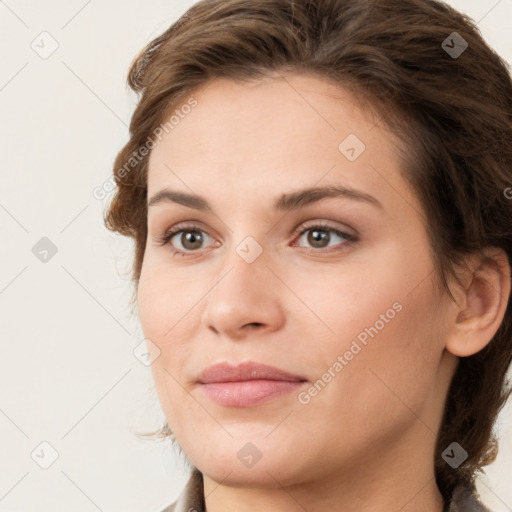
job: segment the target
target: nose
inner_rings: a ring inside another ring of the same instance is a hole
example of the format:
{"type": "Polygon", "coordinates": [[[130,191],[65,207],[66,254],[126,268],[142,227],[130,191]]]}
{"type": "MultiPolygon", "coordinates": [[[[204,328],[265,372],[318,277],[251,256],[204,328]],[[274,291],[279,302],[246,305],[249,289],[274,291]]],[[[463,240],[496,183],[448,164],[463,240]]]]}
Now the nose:
{"type": "Polygon", "coordinates": [[[204,326],[219,335],[238,340],[257,330],[261,332],[270,332],[280,329],[284,323],[285,318],[281,295],[284,291],[284,287],[267,266],[268,261],[263,254],[251,263],[246,262],[234,249],[223,263],[221,271],[206,298],[207,304],[202,316],[202,321],[204,326]]]}

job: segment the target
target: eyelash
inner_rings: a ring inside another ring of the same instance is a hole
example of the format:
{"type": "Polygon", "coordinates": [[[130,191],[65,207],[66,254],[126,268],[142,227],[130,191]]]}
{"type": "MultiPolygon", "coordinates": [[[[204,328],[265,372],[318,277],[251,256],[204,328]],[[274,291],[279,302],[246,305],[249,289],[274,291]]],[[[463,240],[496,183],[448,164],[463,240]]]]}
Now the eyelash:
{"type": "MultiPolygon", "coordinates": [[[[188,232],[195,231],[205,233],[211,237],[210,235],[198,225],[191,224],[189,225],[177,225],[166,232],[163,236],[156,239],[157,244],[160,246],[170,245],[173,255],[184,257],[193,257],[201,250],[189,251],[182,251],[175,248],[169,243],[174,236],[182,232],[188,232]]],[[[315,230],[331,232],[345,239],[345,242],[338,244],[344,247],[352,244],[358,241],[357,237],[341,231],[321,222],[317,222],[311,225],[304,225],[293,232],[294,236],[299,238],[306,232],[315,230]]],[[[323,252],[329,252],[342,249],[309,249],[309,251],[314,253],[323,252]]]]}

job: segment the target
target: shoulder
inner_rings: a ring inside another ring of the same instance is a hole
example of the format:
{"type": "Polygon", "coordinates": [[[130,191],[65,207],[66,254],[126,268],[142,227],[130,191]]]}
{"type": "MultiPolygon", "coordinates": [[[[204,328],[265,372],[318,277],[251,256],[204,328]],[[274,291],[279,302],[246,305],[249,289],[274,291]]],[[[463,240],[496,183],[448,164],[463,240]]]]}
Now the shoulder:
{"type": "Polygon", "coordinates": [[[460,483],[455,489],[453,493],[448,512],[489,512],[491,511],[480,502],[474,484],[466,483],[460,483]]]}
{"type": "Polygon", "coordinates": [[[203,512],[205,511],[202,473],[196,468],[194,468],[186,485],[178,497],[178,499],[160,512],[203,512]]]}

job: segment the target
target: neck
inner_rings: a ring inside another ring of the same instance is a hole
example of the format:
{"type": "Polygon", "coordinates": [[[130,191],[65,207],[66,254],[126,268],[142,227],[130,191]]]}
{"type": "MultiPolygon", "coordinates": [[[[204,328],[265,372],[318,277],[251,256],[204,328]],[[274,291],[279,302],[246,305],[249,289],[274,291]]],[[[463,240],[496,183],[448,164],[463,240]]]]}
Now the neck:
{"type": "Polygon", "coordinates": [[[420,422],[416,422],[416,427],[409,432],[411,438],[392,443],[381,449],[367,450],[368,456],[359,458],[356,463],[348,464],[341,468],[318,468],[310,473],[315,476],[302,481],[288,484],[279,480],[279,472],[268,468],[264,473],[268,476],[248,484],[230,483],[229,474],[220,484],[203,474],[206,512],[247,512],[257,510],[271,510],[275,512],[324,512],[329,509],[344,512],[373,512],[377,510],[384,512],[443,512],[444,504],[435,480],[433,465],[433,448],[435,444],[433,434],[420,422]],[[428,448],[422,451],[413,448],[421,446],[428,448]]]}

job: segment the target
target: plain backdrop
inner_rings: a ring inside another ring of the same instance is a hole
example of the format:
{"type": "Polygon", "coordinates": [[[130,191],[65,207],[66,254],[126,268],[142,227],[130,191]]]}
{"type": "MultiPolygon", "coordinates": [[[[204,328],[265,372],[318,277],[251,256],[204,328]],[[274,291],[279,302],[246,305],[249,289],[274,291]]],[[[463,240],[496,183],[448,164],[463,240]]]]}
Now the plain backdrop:
{"type": "MultiPolygon", "coordinates": [[[[133,353],[144,338],[140,328],[129,312],[131,241],[107,232],[101,220],[106,202],[93,198],[92,190],[110,178],[115,155],[128,139],[128,126],[136,98],[125,86],[127,68],[137,52],[178,18],[194,2],[182,0],[108,1],[91,0],[53,1],[0,0],[1,64],[0,68],[1,156],[0,220],[1,244],[0,289],[0,512],[58,511],[158,512],[177,497],[188,477],[185,467],[168,444],[138,440],[134,432],[160,428],[164,418],[157,401],[149,369],[133,353]]],[[[488,43],[512,63],[512,0],[450,0],[450,4],[474,18],[488,43]]],[[[484,500],[494,512],[512,511],[512,487],[508,486],[512,467],[512,419],[510,405],[500,415],[499,430],[502,434],[499,457],[478,485],[484,500]]]]}

